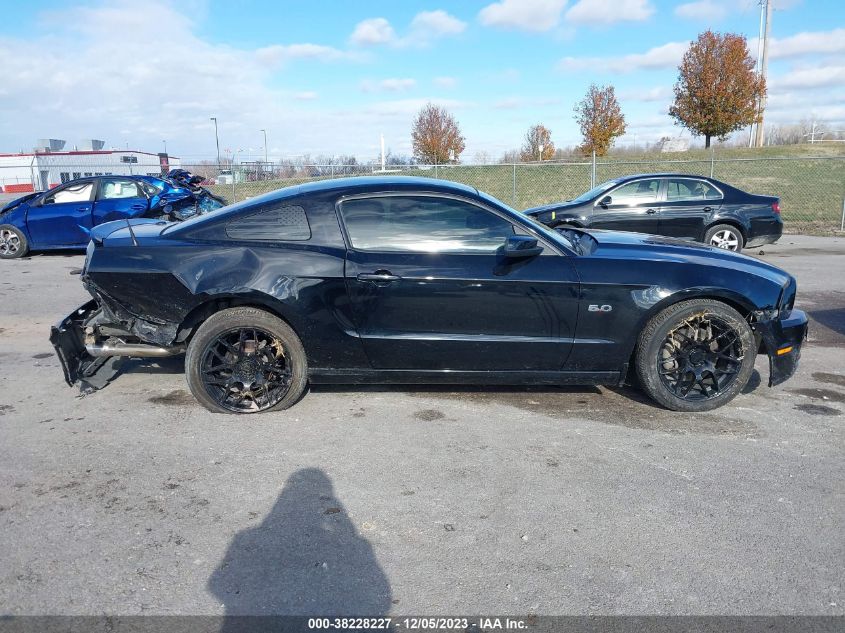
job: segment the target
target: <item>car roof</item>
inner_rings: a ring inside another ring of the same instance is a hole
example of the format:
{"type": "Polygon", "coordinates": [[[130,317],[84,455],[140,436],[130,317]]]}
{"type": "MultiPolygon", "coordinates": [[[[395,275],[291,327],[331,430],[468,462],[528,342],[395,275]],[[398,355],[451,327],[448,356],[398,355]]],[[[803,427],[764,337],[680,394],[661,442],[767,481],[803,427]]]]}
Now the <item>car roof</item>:
{"type": "Polygon", "coordinates": [[[467,193],[476,195],[480,192],[475,188],[461,183],[433,178],[406,176],[360,176],[321,180],[302,184],[297,186],[300,193],[311,193],[347,189],[351,191],[358,190],[375,191],[386,189],[416,189],[448,192],[467,193]]]}
{"type": "Polygon", "coordinates": [[[650,177],[653,178],[657,177],[664,178],[662,177],[688,178],[701,179],[711,181],[715,181],[714,179],[709,177],[698,174],[683,173],[675,172],[657,172],[655,173],[642,173],[623,176],[617,178],[607,179],[621,182],[624,181],[650,177]]]}
{"type": "Polygon", "coordinates": [[[199,215],[188,219],[178,225],[168,227],[167,232],[176,234],[207,222],[215,222],[234,215],[252,207],[305,194],[329,192],[341,192],[345,194],[395,192],[436,192],[477,196],[481,195],[477,189],[460,183],[432,178],[386,175],[384,176],[360,176],[321,180],[285,187],[229,205],[213,213],[199,215]]]}

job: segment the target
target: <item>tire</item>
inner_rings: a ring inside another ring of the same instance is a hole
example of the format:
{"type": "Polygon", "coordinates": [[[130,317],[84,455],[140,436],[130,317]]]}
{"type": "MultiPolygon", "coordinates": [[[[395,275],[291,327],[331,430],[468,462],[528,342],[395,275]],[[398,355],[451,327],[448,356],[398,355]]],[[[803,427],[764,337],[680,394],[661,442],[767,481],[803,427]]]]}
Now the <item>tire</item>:
{"type": "Polygon", "coordinates": [[[704,241],[708,245],[736,252],[740,252],[744,245],[744,238],[742,233],[739,229],[732,225],[724,224],[713,225],[706,233],[704,241]]]}
{"type": "Polygon", "coordinates": [[[186,379],[192,394],[208,410],[219,413],[254,413],[286,409],[297,402],[305,390],[307,381],[307,359],[300,339],[287,323],[262,309],[250,307],[235,307],[213,314],[199,327],[188,346],[185,361],[186,379]]]}
{"type": "Polygon", "coordinates": [[[8,224],[0,225],[0,259],[12,259],[22,257],[27,253],[29,249],[27,240],[23,233],[15,226],[8,224]]]}
{"type": "Polygon", "coordinates": [[[671,305],[651,319],[639,335],[635,362],[637,375],[642,389],[656,402],[673,411],[697,412],[713,410],[731,401],[745,386],[753,372],[757,346],[754,335],[747,321],[733,308],[717,300],[697,299],[671,305]]]}

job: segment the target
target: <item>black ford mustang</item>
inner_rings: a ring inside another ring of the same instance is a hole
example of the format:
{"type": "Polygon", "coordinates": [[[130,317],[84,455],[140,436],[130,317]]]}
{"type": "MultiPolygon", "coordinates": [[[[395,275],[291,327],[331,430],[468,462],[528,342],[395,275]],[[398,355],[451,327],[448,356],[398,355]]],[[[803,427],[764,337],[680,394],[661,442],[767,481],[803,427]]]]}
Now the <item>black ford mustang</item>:
{"type": "Polygon", "coordinates": [[[142,219],[104,224],[93,231],[81,279],[94,298],[53,328],[51,338],[70,384],[102,385],[114,356],[152,357],[186,353],[185,370],[192,393],[208,409],[219,412],[254,412],[289,407],[303,394],[307,381],[341,383],[619,384],[635,375],[646,392],[664,407],[685,411],[709,410],[730,401],[748,382],[759,348],[770,356],[770,386],[793,375],[808,324],[804,313],[794,308],[796,280],[783,271],[751,258],[714,248],[637,234],[573,229],[554,231],[471,187],[432,179],[374,177],[325,181],[287,188],[177,224],[142,219]]]}
{"type": "Polygon", "coordinates": [[[694,240],[732,251],[777,242],[783,231],[779,198],[750,194],[718,180],[694,175],[666,173],[631,175],[604,182],[573,200],[527,209],[525,213],[553,228],[564,225],[589,228],[630,231],[694,240]]]}

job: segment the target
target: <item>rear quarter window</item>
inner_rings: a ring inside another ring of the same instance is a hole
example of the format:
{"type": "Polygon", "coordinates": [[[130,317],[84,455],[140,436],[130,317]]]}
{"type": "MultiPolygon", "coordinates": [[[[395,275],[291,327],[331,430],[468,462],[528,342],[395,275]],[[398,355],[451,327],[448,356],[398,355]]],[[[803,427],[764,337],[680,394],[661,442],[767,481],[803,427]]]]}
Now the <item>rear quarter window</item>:
{"type": "Polygon", "coordinates": [[[232,239],[261,241],[305,241],[311,239],[311,230],[305,210],[301,206],[285,205],[271,206],[233,220],[226,225],[226,235],[232,239]]]}

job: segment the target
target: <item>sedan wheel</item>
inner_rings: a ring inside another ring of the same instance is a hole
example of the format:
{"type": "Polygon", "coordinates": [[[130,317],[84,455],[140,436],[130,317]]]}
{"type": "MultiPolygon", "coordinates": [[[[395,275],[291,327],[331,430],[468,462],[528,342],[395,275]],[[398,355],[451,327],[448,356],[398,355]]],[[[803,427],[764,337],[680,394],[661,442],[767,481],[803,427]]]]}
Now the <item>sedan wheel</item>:
{"type": "Polygon", "coordinates": [[[734,227],[727,225],[718,225],[708,230],[705,240],[709,245],[732,251],[740,251],[743,245],[743,238],[740,232],[734,227]]]}
{"type": "Polygon", "coordinates": [[[11,225],[2,225],[0,228],[0,258],[7,259],[22,257],[29,250],[25,236],[15,227],[11,225]]]}
{"type": "Polygon", "coordinates": [[[706,300],[694,300],[673,305],[653,318],[641,335],[637,356],[637,369],[641,382],[651,397],[670,409],[685,411],[703,411],[717,408],[735,397],[746,384],[752,372],[756,353],[755,340],[749,324],[736,310],[718,301],[706,300]]]}

